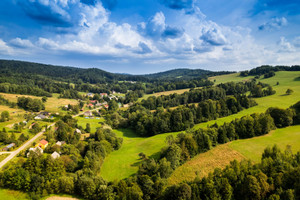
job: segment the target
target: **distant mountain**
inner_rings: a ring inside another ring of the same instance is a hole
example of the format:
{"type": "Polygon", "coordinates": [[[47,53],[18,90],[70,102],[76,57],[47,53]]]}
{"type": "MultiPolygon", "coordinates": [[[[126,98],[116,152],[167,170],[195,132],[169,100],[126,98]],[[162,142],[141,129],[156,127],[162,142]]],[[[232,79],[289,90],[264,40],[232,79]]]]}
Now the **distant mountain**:
{"type": "Polygon", "coordinates": [[[152,74],[148,74],[144,75],[146,77],[152,79],[175,79],[173,78],[182,79],[187,79],[199,77],[207,75],[213,72],[210,71],[201,69],[186,69],[180,68],[182,69],[175,69],[163,72],[156,73],[152,74]]]}

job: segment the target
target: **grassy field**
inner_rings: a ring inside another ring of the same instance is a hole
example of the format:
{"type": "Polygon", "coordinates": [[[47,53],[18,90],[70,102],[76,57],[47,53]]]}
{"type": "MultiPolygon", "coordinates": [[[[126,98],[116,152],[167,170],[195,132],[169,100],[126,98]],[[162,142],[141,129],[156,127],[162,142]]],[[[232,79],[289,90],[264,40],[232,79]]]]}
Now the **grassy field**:
{"type": "MultiPolygon", "coordinates": [[[[58,98],[59,96],[59,94],[53,94],[53,97],[48,97],[47,101],[45,104],[46,110],[50,112],[57,112],[61,111],[59,108],[59,107],[70,104],[72,105],[76,105],[78,103],[77,100],[72,99],[68,99],[58,98]]],[[[29,97],[35,99],[40,99],[43,97],[39,97],[30,95],[9,94],[7,93],[0,93],[2,96],[10,101],[15,102],[17,102],[17,98],[20,97],[29,97]]]]}
{"type": "Polygon", "coordinates": [[[19,191],[10,190],[6,189],[2,189],[1,187],[0,192],[0,199],[3,200],[29,200],[29,197],[28,199],[27,194],[19,191]]]}
{"type": "Polygon", "coordinates": [[[161,148],[165,146],[165,138],[169,135],[178,133],[170,133],[157,135],[152,137],[144,138],[139,137],[134,133],[130,130],[126,129],[122,129],[120,130],[114,130],[118,137],[123,137],[123,142],[122,147],[118,150],[113,152],[106,158],[104,163],[101,169],[101,176],[106,180],[111,181],[116,180],[120,180],[128,177],[136,173],[138,169],[138,165],[141,161],[138,155],[141,152],[145,153],[147,156],[151,156],[156,157],[161,148]]]}
{"type": "Polygon", "coordinates": [[[139,99],[138,101],[143,101],[141,100],[146,99],[151,96],[155,96],[156,97],[164,95],[168,95],[176,93],[177,94],[183,94],[183,93],[188,91],[191,89],[189,88],[186,89],[174,90],[162,92],[155,93],[151,94],[147,94],[140,98],[139,99]]]}
{"type": "Polygon", "coordinates": [[[249,139],[237,140],[226,144],[220,145],[205,153],[198,155],[175,170],[175,171],[172,175],[168,180],[169,184],[174,184],[178,183],[182,181],[191,181],[198,176],[200,178],[205,176],[216,168],[223,168],[235,159],[238,160],[246,159],[250,159],[255,162],[259,162],[261,158],[261,154],[266,147],[271,147],[276,143],[283,151],[287,145],[291,145],[292,149],[294,153],[300,151],[300,125],[296,125],[298,126],[293,126],[275,130],[266,135],[249,139]]]}
{"type": "Polygon", "coordinates": [[[278,129],[274,131],[272,131],[267,135],[253,138],[249,139],[239,140],[229,143],[229,147],[241,153],[243,156],[256,162],[259,162],[261,158],[261,155],[264,149],[268,146],[272,147],[276,143],[280,148],[284,150],[285,149],[287,145],[291,145],[292,149],[294,153],[300,151],[300,125],[296,125],[298,126],[291,126],[286,128],[278,129]]]}
{"type": "Polygon", "coordinates": [[[230,148],[228,144],[224,144],[218,146],[207,152],[198,155],[192,159],[176,169],[168,180],[168,182],[170,185],[179,183],[184,180],[189,181],[193,181],[197,177],[202,177],[207,176],[209,172],[211,172],[216,168],[223,168],[230,163],[230,161],[235,159],[240,161],[246,158],[240,153],[230,148]]]}

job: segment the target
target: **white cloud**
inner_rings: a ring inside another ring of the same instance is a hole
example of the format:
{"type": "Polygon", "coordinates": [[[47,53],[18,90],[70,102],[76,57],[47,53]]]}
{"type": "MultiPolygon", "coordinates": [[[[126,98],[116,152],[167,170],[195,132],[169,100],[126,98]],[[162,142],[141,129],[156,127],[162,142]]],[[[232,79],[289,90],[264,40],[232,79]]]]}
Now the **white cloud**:
{"type": "Polygon", "coordinates": [[[272,18],[270,21],[263,24],[258,27],[258,29],[263,31],[264,30],[270,31],[274,30],[278,30],[282,27],[285,26],[287,26],[288,22],[286,18],[284,17],[280,17],[282,18],[275,17],[277,18],[272,18]]]}
{"type": "Polygon", "coordinates": [[[294,52],[295,50],[294,46],[289,42],[287,41],[285,37],[281,37],[279,43],[278,41],[279,48],[279,52],[294,52]]]}
{"type": "Polygon", "coordinates": [[[30,48],[34,47],[34,46],[30,40],[23,39],[19,38],[14,38],[16,39],[12,39],[9,43],[11,45],[18,48],[30,48]]]}

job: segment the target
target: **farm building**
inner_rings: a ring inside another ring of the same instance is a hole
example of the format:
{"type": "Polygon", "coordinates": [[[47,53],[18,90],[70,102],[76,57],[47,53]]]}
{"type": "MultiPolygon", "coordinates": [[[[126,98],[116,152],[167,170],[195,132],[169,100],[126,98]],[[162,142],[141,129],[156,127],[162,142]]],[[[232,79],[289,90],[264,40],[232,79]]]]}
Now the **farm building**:
{"type": "Polygon", "coordinates": [[[15,143],[12,143],[8,145],[1,150],[6,151],[8,150],[14,146],[15,146],[15,143]]]}

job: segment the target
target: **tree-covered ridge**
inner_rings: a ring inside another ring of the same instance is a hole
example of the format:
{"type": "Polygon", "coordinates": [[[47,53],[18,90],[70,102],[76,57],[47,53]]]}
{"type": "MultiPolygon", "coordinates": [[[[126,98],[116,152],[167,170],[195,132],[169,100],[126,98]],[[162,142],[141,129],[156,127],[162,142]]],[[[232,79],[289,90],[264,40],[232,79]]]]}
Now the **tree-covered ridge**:
{"type": "Polygon", "coordinates": [[[242,71],[240,75],[242,76],[246,76],[250,75],[254,76],[259,75],[257,76],[265,75],[265,78],[268,78],[275,75],[274,72],[279,71],[300,71],[300,67],[299,65],[289,66],[280,66],[262,65],[264,66],[257,67],[250,70],[242,71]]]}

